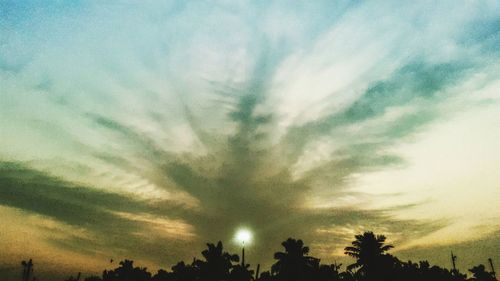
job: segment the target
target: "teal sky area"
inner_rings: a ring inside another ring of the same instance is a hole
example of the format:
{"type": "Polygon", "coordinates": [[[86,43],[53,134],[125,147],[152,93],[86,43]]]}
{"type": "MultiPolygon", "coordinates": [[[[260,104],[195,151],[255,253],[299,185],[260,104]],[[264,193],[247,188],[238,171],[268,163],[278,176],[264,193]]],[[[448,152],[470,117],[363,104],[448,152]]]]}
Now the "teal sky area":
{"type": "Polygon", "coordinates": [[[500,263],[500,1],[18,1],[0,0],[0,249],[0,273],[15,281],[19,262],[32,256],[41,277],[74,272],[98,273],[113,260],[128,258],[155,270],[199,255],[206,242],[222,240],[230,251],[240,251],[232,236],[243,226],[255,236],[247,251],[249,263],[269,266],[282,241],[289,237],[301,238],[322,261],[350,263],[342,251],[358,233],[368,230],[387,235],[396,256],[411,260],[426,259],[449,268],[451,249],[459,256],[458,265],[463,271],[492,257],[500,263]]]}

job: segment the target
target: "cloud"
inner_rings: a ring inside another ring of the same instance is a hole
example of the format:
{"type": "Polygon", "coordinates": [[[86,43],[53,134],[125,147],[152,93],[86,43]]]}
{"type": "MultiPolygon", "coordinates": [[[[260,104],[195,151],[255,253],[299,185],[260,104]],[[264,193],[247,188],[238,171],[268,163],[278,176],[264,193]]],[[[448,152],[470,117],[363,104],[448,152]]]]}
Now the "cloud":
{"type": "MultiPolygon", "coordinates": [[[[164,251],[156,246],[161,241],[165,244],[180,237],[187,239],[194,236],[194,231],[190,225],[182,221],[178,216],[182,210],[182,206],[168,201],[150,202],[135,199],[131,197],[103,191],[90,187],[76,185],[35,170],[14,163],[2,162],[0,166],[1,205],[12,207],[50,218],[70,228],[76,228],[88,233],[84,236],[76,235],[74,231],[67,233],[70,235],[50,235],[45,238],[59,247],[68,248],[76,252],[97,255],[137,255],[145,259],[154,258],[159,258],[164,251]],[[142,244],[141,232],[144,236],[147,232],[150,239],[142,244]],[[143,244],[144,251],[138,252],[136,247],[143,244]]],[[[45,228],[51,226],[42,224],[39,228],[45,228]]]]}
{"type": "MultiPolygon", "coordinates": [[[[272,258],[258,253],[272,253],[287,236],[303,237],[324,259],[333,258],[356,233],[370,228],[386,234],[399,247],[410,247],[409,240],[437,243],[450,226],[462,225],[448,216],[417,216],[441,194],[455,190],[463,205],[480,209],[481,194],[469,196],[471,186],[482,186],[488,178],[489,196],[497,178],[472,176],[471,184],[457,189],[449,182],[438,191],[425,188],[426,181],[439,182],[442,175],[428,168],[438,152],[454,143],[451,138],[435,136],[434,127],[443,124],[453,128],[456,115],[475,121],[464,130],[488,125],[489,130],[474,130],[478,138],[464,138],[463,147],[486,146],[493,151],[495,142],[480,141],[498,131],[492,124],[498,98],[498,35],[496,31],[499,6],[495,3],[419,3],[346,1],[305,3],[295,7],[279,2],[264,5],[252,2],[182,3],[135,5],[81,3],[72,5],[53,4],[45,6],[2,4],[0,58],[0,130],[0,205],[40,216],[50,227],[45,232],[64,230],[61,236],[39,238],[51,241],[52,247],[90,256],[111,252],[117,256],[140,258],[156,265],[193,257],[207,241],[230,241],[236,229],[243,225],[255,231],[257,244],[249,252],[250,258],[269,264],[272,258]],[[474,120],[474,110],[493,112],[474,120]],[[71,230],[85,235],[70,236],[71,230]]],[[[485,163],[494,163],[494,153],[481,153],[485,163]]],[[[442,158],[436,167],[457,167],[442,158]]],[[[480,176],[480,169],[472,167],[463,173],[480,176]]],[[[458,153],[454,162],[467,161],[468,155],[458,153]]],[[[492,231],[480,230],[470,240],[492,231]]],[[[455,169],[439,169],[452,175],[455,169]]],[[[33,229],[42,229],[43,225],[33,224],[33,229]]],[[[239,245],[227,245],[237,252],[239,245]]]]}

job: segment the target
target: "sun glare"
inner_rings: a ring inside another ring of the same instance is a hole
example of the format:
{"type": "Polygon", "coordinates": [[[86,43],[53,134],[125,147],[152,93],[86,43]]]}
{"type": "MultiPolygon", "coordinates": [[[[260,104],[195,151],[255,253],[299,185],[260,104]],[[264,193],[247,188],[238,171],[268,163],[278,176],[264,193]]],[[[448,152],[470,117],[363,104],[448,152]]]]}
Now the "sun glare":
{"type": "Polygon", "coordinates": [[[241,229],[236,232],[235,239],[237,242],[243,244],[243,245],[248,244],[251,242],[252,238],[252,233],[247,229],[241,229]]]}

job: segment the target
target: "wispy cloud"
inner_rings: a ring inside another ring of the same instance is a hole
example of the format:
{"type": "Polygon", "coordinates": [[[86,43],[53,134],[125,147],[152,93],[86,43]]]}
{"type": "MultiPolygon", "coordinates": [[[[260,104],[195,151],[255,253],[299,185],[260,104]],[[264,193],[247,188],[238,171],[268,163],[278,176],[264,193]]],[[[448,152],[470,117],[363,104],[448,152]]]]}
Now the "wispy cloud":
{"type": "Polygon", "coordinates": [[[268,262],[270,258],[258,256],[257,252],[268,252],[291,234],[312,242],[325,259],[337,255],[354,232],[372,228],[385,233],[404,248],[450,243],[445,236],[462,225],[479,230],[463,237],[474,239],[498,232],[498,225],[490,223],[500,214],[480,202],[499,197],[493,166],[500,158],[495,151],[495,141],[500,139],[498,124],[499,5],[494,1],[429,3],[330,1],[298,4],[216,1],[212,3],[183,3],[132,5],[93,3],[37,5],[7,2],[0,3],[0,132],[0,205],[42,216],[62,228],[84,233],[76,238],[69,235],[38,238],[52,241],[53,247],[90,255],[103,255],[103,250],[142,258],[157,264],[192,256],[205,239],[230,241],[233,231],[242,224],[255,230],[259,243],[255,244],[254,258],[268,262]],[[422,216],[422,210],[449,207],[456,201],[472,212],[453,217],[451,212],[422,216]],[[468,174],[467,185],[441,179],[459,172],[468,174]],[[485,165],[463,169],[454,163],[472,160],[485,165]],[[443,128],[473,131],[474,138],[449,129],[443,137],[437,132],[443,128]],[[444,150],[456,157],[435,158],[435,154],[444,150]],[[486,149],[467,155],[462,147],[486,149]],[[484,220],[473,219],[489,212],[484,220]],[[453,192],[453,201],[445,195],[453,192]]]}

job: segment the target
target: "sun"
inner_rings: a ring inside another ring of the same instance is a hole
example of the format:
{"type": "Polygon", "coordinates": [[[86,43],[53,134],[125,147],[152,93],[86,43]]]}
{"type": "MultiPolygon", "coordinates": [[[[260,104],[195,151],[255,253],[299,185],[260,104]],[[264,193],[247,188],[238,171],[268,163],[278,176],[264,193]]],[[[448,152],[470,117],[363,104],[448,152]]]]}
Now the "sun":
{"type": "Polygon", "coordinates": [[[239,229],[236,233],[234,238],[236,242],[243,244],[243,245],[248,244],[252,241],[252,232],[247,229],[239,229]]]}

